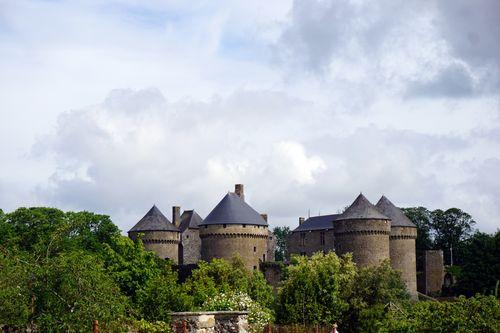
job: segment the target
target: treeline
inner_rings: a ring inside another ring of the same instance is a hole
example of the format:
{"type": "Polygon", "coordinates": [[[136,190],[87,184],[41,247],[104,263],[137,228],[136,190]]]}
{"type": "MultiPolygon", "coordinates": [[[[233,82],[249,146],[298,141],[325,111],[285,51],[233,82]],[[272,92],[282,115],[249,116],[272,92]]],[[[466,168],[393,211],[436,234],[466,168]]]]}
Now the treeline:
{"type": "Polygon", "coordinates": [[[275,294],[260,271],[248,271],[237,256],[232,261],[214,260],[209,263],[201,262],[184,283],[179,283],[176,272],[169,261],[162,260],[144,249],[140,241],[136,243],[123,236],[107,216],[84,212],[64,212],[51,208],[21,208],[9,214],[0,213],[0,324],[23,328],[30,327],[40,332],[90,332],[92,320],[98,319],[104,332],[125,332],[132,326],[142,332],[169,332],[169,314],[173,311],[218,310],[248,310],[252,332],[261,332],[264,325],[270,322],[308,325],[337,323],[343,332],[401,331],[420,331],[435,327],[446,327],[441,332],[469,331],[496,332],[500,322],[500,303],[494,296],[483,296],[461,299],[457,303],[411,302],[399,274],[386,262],[378,267],[358,269],[350,256],[337,257],[334,253],[315,255],[311,258],[293,257],[291,265],[284,267],[282,285],[275,294]]]}
{"type": "Polygon", "coordinates": [[[438,209],[432,211],[424,207],[402,208],[406,215],[418,226],[418,236],[416,241],[417,257],[417,269],[421,271],[423,264],[423,254],[425,250],[436,249],[443,250],[444,262],[457,281],[451,288],[444,290],[445,295],[462,295],[471,296],[477,293],[488,294],[497,294],[500,277],[500,230],[491,235],[474,229],[475,222],[469,214],[457,208],[452,208],[445,210],[438,209]]]}

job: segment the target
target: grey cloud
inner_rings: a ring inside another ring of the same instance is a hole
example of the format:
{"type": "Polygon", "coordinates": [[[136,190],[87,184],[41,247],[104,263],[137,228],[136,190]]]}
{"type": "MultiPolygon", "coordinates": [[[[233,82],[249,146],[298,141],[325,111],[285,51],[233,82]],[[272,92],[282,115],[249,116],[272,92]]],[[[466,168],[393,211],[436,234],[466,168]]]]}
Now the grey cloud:
{"type": "Polygon", "coordinates": [[[442,70],[436,77],[429,81],[425,82],[416,82],[413,84],[408,86],[407,97],[454,97],[458,98],[463,97],[470,97],[474,92],[474,83],[472,78],[467,70],[463,65],[457,64],[453,64],[442,70]]]}

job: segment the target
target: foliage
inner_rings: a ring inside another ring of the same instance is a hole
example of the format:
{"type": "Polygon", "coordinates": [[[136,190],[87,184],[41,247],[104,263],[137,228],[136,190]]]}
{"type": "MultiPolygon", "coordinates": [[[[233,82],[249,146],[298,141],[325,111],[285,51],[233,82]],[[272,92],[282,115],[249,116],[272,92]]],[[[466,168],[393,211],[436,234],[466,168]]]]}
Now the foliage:
{"type": "Polygon", "coordinates": [[[162,265],[166,264],[164,261],[160,263],[160,259],[152,252],[145,251],[141,241],[135,242],[124,236],[115,237],[111,245],[105,244],[104,248],[101,254],[107,269],[110,274],[116,282],[124,294],[130,297],[135,301],[138,293],[146,284],[150,280],[158,276],[162,273],[162,265]]]}
{"type": "Polygon", "coordinates": [[[285,278],[279,290],[277,312],[278,321],[282,323],[321,324],[332,324],[340,321],[344,313],[348,310],[349,306],[346,299],[356,273],[355,266],[350,255],[340,257],[331,252],[327,254],[317,253],[310,258],[299,256],[292,257],[291,264],[284,271],[285,278]]]}
{"type": "Polygon", "coordinates": [[[228,293],[221,293],[212,298],[206,300],[202,307],[205,311],[248,311],[248,320],[251,332],[262,332],[264,326],[273,321],[273,315],[271,311],[253,300],[247,294],[240,292],[230,292],[228,293]]]}
{"type": "MultiPolygon", "coordinates": [[[[446,253],[452,248],[458,248],[459,243],[467,239],[472,233],[475,222],[470,215],[457,208],[451,208],[445,211],[438,209],[431,212],[432,226],[434,233],[434,247],[439,249],[448,250],[446,253]]],[[[445,264],[451,264],[451,256],[448,254],[445,258],[445,264]]]]}
{"type": "Polygon", "coordinates": [[[235,257],[229,262],[223,259],[214,259],[209,263],[202,261],[198,263],[198,268],[193,270],[192,274],[185,283],[185,287],[189,295],[193,296],[193,302],[195,307],[200,307],[208,299],[222,293],[234,292],[239,291],[244,292],[251,296],[253,300],[264,306],[270,306],[273,302],[273,298],[272,287],[268,285],[264,278],[263,274],[259,271],[250,272],[239,257],[235,257]]]}
{"type": "Polygon", "coordinates": [[[403,308],[394,307],[388,311],[387,318],[383,326],[382,332],[479,332],[490,333],[499,332],[500,328],[500,300],[492,296],[485,296],[477,295],[476,297],[466,298],[462,296],[455,302],[418,302],[403,308]]]}
{"type": "Polygon", "coordinates": [[[147,281],[143,289],[138,292],[138,306],[141,317],[151,321],[161,321],[170,322],[170,312],[188,311],[191,307],[191,298],[185,292],[183,287],[177,283],[177,274],[169,266],[165,268],[163,273],[147,281]]]}
{"type": "Polygon", "coordinates": [[[500,279],[500,230],[493,235],[478,232],[468,239],[460,244],[456,252],[459,254],[461,266],[459,275],[455,274],[458,279],[457,285],[455,287],[455,291],[460,294],[471,296],[476,293],[493,294],[497,283],[500,279]]]}
{"type": "Polygon", "coordinates": [[[401,277],[400,273],[392,268],[388,260],[385,260],[378,266],[367,267],[359,269],[354,279],[355,282],[347,299],[349,305],[349,309],[346,315],[341,322],[341,331],[356,331],[362,324],[374,326],[381,317],[381,310],[386,305],[392,302],[398,303],[409,299],[405,284],[401,277]]]}
{"type": "Polygon", "coordinates": [[[27,324],[30,318],[30,303],[31,297],[29,288],[31,277],[33,273],[31,268],[28,263],[29,257],[14,257],[9,254],[0,253],[0,310],[0,323],[9,324],[15,326],[22,326],[27,324]]]}
{"type": "Polygon", "coordinates": [[[275,236],[276,240],[275,257],[275,261],[284,261],[287,249],[287,241],[286,241],[288,236],[291,232],[289,227],[287,226],[283,226],[285,227],[276,227],[273,229],[273,233],[275,236]]]}

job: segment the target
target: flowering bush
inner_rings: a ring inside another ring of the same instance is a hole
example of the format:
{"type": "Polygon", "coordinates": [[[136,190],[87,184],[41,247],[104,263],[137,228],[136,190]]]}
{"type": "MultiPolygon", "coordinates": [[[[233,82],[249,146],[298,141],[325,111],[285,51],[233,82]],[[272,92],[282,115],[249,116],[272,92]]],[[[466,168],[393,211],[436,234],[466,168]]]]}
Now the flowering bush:
{"type": "Polygon", "coordinates": [[[231,292],[227,293],[221,293],[212,298],[206,300],[203,305],[203,309],[209,311],[248,311],[248,320],[251,332],[262,332],[264,326],[273,320],[273,315],[271,311],[251,299],[246,293],[240,292],[231,292]]]}

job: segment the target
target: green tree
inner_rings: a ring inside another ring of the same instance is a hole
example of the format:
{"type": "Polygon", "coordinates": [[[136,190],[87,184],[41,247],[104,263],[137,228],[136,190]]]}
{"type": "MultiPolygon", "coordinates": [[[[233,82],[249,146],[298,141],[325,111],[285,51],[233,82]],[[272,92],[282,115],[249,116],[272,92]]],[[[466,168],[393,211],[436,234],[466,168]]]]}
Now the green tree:
{"type": "Polygon", "coordinates": [[[274,233],[276,239],[275,258],[276,261],[284,261],[287,249],[287,238],[288,236],[291,232],[289,227],[287,226],[283,226],[285,227],[275,227],[273,230],[273,235],[274,233]]]}
{"type": "Polygon", "coordinates": [[[346,300],[357,270],[350,254],[340,257],[331,252],[327,254],[317,253],[310,258],[302,256],[293,256],[290,264],[284,271],[284,279],[278,295],[277,316],[279,321],[283,323],[306,324],[331,324],[339,322],[350,306],[346,300]]]}
{"type": "Polygon", "coordinates": [[[259,271],[250,272],[239,257],[235,257],[229,262],[223,259],[214,259],[208,263],[202,261],[198,263],[198,268],[193,271],[191,276],[186,280],[185,285],[186,290],[193,298],[194,306],[199,307],[208,299],[222,293],[237,292],[242,292],[246,293],[255,301],[264,306],[270,306],[273,302],[273,295],[272,288],[265,280],[263,274],[259,271]]]}
{"type": "Polygon", "coordinates": [[[500,230],[493,235],[477,232],[471,237],[461,243],[457,249],[457,255],[460,259],[460,271],[455,289],[457,293],[471,296],[476,293],[493,294],[500,278],[500,230]]]}
{"type": "Polygon", "coordinates": [[[457,208],[451,208],[445,211],[439,209],[435,210],[431,213],[432,224],[432,228],[435,234],[434,247],[445,251],[445,264],[451,264],[452,259],[452,255],[450,251],[453,248],[458,248],[459,243],[467,239],[472,233],[475,222],[469,214],[457,208]]]}
{"type": "Polygon", "coordinates": [[[186,311],[190,310],[192,306],[192,300],[187,294],[182,286],[177,283],[177,274],[172,270],[170,266],[166,266],[161,275],[154,277],[145,282],[144,288],[138,291],[138,306],[141,317],[149,321],[159,321],[170,322],[170,312],[186,311]]]}
{"type": "Polygon", "coordinates": [[[383,310],[385,306],[391,303],[399,303],[409,300],[409,294],[407,293],[406,286],[401,277],[401,273],[391,268],[388,260],[382,262],[380,266],[372,266],[359,269],[354,279],[355,281],[347,298],[349,305],[349,309],[346,315],[341,322],[341,331],[355,332],[359,330],[362,331],[376,325],[376,321],[382,321],[385,315],[383,310]]]}

